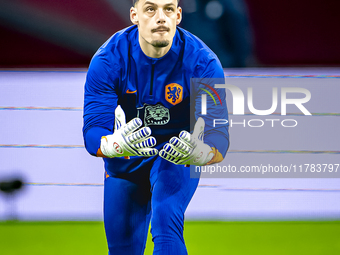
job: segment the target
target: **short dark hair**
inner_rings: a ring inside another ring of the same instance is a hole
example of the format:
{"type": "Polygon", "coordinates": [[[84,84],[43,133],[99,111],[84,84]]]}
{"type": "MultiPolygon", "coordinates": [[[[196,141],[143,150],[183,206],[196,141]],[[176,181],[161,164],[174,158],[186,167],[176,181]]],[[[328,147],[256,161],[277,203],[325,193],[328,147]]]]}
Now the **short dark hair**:
{"type": "MultiPolygon", "coordinates": [[[[132,0],[132,3],[134,7],[135,5],[139,0],[132,0]]],[[[180,0],[177,0],[177,2],[178,4],[180,0]]]]}

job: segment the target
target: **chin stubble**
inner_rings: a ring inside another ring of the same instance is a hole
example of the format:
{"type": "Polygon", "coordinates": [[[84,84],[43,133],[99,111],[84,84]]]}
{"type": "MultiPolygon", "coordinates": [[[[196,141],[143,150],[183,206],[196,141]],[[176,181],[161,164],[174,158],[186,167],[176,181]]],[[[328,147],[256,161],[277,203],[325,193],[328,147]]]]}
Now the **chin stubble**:
{"type": "Polygon", "coordinates": [[[150,44],[155,47],[158,48],[160,48],[165,47],[169,45],[169,40],[153,40],[150,44]]]}

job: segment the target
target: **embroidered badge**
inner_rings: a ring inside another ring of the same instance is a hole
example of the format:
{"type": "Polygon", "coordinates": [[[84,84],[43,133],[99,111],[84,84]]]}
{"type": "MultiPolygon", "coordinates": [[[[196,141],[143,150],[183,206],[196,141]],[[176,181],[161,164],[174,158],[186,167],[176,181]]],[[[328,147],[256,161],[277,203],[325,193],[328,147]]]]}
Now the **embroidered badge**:
{"type": "Polygon", "coordinates": [[[183,90],[182,86],[176,83],[172,83],[165,86],[165,99],[170,103],[173,105],[175,105],[181,102],[183,98],[183,90]]]}
{"type": "Polygon", "coordinates": [[[170,116],[169,109],[160,104],[156,104],[158,105],[150,105],[145,107],[144,123],[146,126],[151,125],[164,125],[168,123],[170,119],[170,116]]]}

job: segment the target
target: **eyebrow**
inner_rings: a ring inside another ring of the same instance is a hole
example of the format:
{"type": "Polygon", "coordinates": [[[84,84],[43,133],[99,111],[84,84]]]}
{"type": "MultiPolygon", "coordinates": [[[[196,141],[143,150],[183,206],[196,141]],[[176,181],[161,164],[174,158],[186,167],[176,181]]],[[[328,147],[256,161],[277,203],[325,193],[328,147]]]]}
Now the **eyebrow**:
{"type": "MultiPolygon", "coordinates": [[[[157,4],[147,1],[143,4],[145,5],[149,4],[155,6],[157,6],[157,4]]],[[[163,6],[171,6],[171,5],[175,6],[175,4],[174,4],[171,2],[172,3],[168,3],[163,6]]]]}

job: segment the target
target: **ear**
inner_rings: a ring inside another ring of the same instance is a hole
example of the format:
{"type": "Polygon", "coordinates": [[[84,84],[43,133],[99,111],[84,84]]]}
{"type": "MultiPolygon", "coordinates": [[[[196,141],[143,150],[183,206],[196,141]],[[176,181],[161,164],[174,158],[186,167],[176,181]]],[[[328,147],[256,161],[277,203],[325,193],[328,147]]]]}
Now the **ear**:
{"type": "Polygon", "coordinates": [[[182,9],[183,8],[179,7],[177,9],[177,14],[176,25],[179,25],[182,19],[182,9]]]}
{"type": "Polygon", "coordinates": [[[131,7],[130,10],[130,19],[133,24],[138,25],[138,18],[137,9],[135,7],[131,7]]]}

